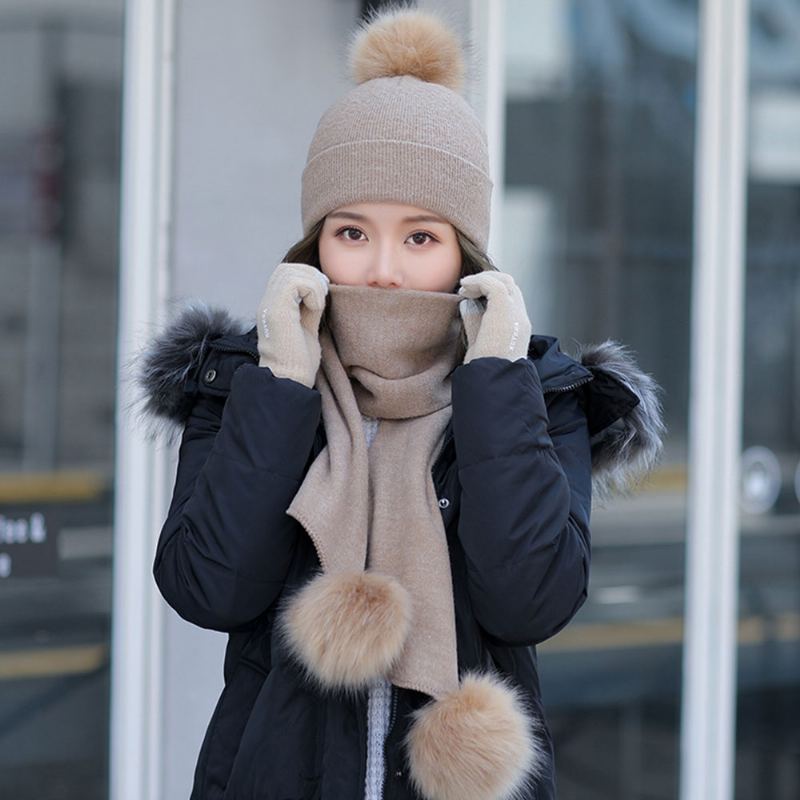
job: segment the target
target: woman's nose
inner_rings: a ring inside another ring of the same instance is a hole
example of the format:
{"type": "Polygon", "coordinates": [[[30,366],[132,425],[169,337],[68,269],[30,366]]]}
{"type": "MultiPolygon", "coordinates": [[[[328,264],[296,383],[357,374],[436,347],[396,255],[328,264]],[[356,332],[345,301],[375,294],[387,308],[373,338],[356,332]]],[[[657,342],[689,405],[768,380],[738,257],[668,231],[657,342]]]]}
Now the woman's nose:
{"type": "Polygon", "coordinates": [[[371,267],[369,284],[382,287],[398,286],[402,285],[402,278],[397,267],[397,259],[389,246],[377,248],[375,254],[373,263],[371,267]]]}

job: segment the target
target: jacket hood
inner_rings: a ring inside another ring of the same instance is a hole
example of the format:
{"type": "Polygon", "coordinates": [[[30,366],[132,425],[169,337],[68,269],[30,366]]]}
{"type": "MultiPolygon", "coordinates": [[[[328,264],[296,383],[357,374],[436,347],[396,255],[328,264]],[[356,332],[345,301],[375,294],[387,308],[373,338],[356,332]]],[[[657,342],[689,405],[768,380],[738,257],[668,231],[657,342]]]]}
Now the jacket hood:
{"type": "MultiPolygon", "coordinates": [[[[620,342],[608,339],[598,344],[578,343],[574,357],[562,352],[557,337],[532,334],[528,354],[537,368],[544,393],[576,390],[586,414],[591,442],[593,502],[603,505],[615,495],[630,495],[655,467],[663,450],[663,437],[666,433],[660,396],[662,387],[639,367],[631,350],[620,342]]],[[[211,347],[245,353],[257,359],[257,332],[254,319],[236,319],[224,308],[193,300],[185,304],[161,330],[150,338],[125,366],[125,381],[131,385],[126,411],[135,417],[139,427],[150,440],[164,439],[173,444],[179,437],[194,404],[198,374],[211,347]]]]}

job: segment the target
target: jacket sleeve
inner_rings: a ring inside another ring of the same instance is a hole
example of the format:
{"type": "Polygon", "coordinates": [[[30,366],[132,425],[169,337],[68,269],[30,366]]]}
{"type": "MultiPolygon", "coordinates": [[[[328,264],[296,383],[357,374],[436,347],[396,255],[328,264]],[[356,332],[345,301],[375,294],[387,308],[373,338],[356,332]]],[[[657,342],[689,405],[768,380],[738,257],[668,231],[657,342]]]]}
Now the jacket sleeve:
{"type": "Polygon", "coordinates": [[[488,356],[455,368],[452,385],[453,425],[461,495],[458,535],[465,554],[469,592],[475,616],[486,635],[500,643],[522,646],[536,644],[554,635],[570,621],[587,597],[590,560],[591,461],[588,425],[576,390],[549,393],[548,404],[535,366],[530,359],[514,361],[488,356]]]}
{"type": "Polygon", "coordinates": [[[284,513],[301,484],[321,412],[321,397],[318,391],[286,378],[278,378],[267,368],[245,362],[233,374],[227,399],[198,395],[182,434],[176,480],[168,515],[159,537],[152,571],[162,596],[181,617],[199,626],[225,632],[242,627],[268,609],[278,595],[287,574],[296,541],[297,523],[284,513]]]}

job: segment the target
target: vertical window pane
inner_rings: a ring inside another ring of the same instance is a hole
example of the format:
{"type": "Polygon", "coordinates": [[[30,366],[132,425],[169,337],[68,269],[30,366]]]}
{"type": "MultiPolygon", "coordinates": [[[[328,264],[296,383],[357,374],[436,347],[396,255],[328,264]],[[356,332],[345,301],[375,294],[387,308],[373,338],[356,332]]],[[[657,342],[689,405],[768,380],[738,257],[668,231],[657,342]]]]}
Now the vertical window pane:
{"type": "Polygon", "coordinates": [[[800,66],[800,3],[754,0],[751,7],[748,183],[744,365],[742,497],[738,659],[736,798],[764,797],[774,800],[793,800],[800,795],[800,652],[800,370],[800,66]]]}
{"type": "Polygon", "coordinates": [[[692,250],[695,101],[699,8],[692,0],[595,0],[591,2],[507,0],[506,7],[506,130],[503,198],[502,267],[520,278],[535,332],[558,336],[563,351],[574,354],[574,341],[597,344],[610,337],[630,347],[642,369],[652,374],[664,389],[664,414],[669,433],[659,468],[635,495],[592,510],[593,556],[589,598],[568,627],[538,648],[544,701],[555,744],[560,799],[677,798],[685,545],[689,327],[692,250]]]}
{"type": "Polygon", "coordinates": [[[109,653],[111,593],[120,115],[122,40],[122,2],[62,4],[5,3],[0,25],[0,318],[3,368],[0,372],[0,584],[0,768],[3,798],[46,800],[77,797],[96,800],[108,797],[109,653]]]}

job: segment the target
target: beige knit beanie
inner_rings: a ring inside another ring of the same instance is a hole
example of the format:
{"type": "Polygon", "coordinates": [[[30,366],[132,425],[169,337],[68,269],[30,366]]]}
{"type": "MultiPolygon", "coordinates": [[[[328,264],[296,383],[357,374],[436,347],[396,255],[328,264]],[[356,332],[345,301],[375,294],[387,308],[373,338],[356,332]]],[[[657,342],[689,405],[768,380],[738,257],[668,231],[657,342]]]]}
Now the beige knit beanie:
{"type": "Polygon", "coordinates": [[[326,214],[343,205],[360,202],[392,201],[418,206],[440,214],[485,251],[488,245],[492,182],[489,176],[487,136],[476,113],[461,95],[465,70],[461,44],[452,30],[434,13],[397,5],[374,13],[355,30],[348,48],[349,69],[356,86],[325,111],[311,141],[302,178],[301,203],[304,236],[326,214]]]}

